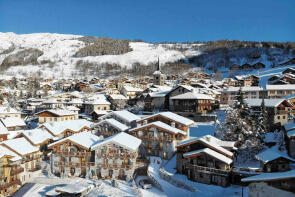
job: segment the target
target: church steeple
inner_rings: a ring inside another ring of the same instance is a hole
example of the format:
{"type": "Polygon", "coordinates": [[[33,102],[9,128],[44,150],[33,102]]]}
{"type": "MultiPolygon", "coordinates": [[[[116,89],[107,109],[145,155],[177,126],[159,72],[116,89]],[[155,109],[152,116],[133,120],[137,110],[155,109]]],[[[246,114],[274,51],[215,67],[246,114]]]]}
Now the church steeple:
{"type": "Polygon", "coordinates": [[[159,56],[158,58],[157,67],[157,71],[160,71],[160,65],[159,56]]]}

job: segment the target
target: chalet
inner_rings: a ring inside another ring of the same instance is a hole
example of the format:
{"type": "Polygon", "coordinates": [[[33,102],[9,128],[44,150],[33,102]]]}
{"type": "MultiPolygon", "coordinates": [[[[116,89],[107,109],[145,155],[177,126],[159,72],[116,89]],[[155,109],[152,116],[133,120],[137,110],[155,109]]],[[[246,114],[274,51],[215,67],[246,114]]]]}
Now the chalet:
{"type": "Polygon", "coordinates": [[[61,138],[67,137],[76,133],[79,133],[84,131],[88,131],[92,130],[91,128],[92,122],[90,122],[84,119],[79,119],[77,120],[71,120],[60,122],[55,122],[45,123],[40,126],[40,128],[43,128],[51,134],[52,136],[57,137],[60,139],[61,138]]]}
{"type": "Polygon", "coordinates": [[[189,127],[193,125],[194,123],[194,121],[179,115],[172,112],[162,112],[149,116],[146,117],[137,121],[137,126],[141,126],[152,122],[160,121],[172,127],[176,128],[185,132],[189,135],[189,127]]]}
{"type": "Polygon", "coordinates": [[[42,124],[48,122],[57,122],[70,120],[74,120],[78,119],[78,114],[75,113],[75,112],[62,109],[55,109],[57,110],[51,109],[53,110],[48,110],[42,111],[36,114],[38,116],[39,124],[42,124]]]}
{"type": "Polygon", "coordinates": [[[132,178],[134,171],[136,168],[136,162],[138,154],[139,147],[141,143],[141,140],[133,136],[123,132],[122,132],[113,136],[106,138],[102,141],[92,146],[91,149],[95,151],[95,159],[96,173],[97,177],[128,180],[132,178]]]}
{"type": "Polygon", "coordinates": [[[103,96],[98,99],[93,101],[89,101],[84,103],[85,107],[85,114],[90,115],[91,115],[93,111],[105,111],[110,110],[110,107],[111,103],[107,101],[105,97],[103,96]]]}
{"type": "Polygon", "coordinates": [[[238,82],[240,87],[241,86],[258,86],[259,82],[259,80],[260,78],[254,75],[247,75],[245,76],[235,76],[235,78],[238,82]]]}
{"type": "Polygon", "coordinates": [[[259,62],[256,63],[252,65],[254,69],[260,69],[265,68],[265,65],[263,63],[259,62]]]}
{"type": "Polygon", "coordinates": [[[281,73],[283,74],[294,74],[295,76],[295,69],[293,68],[288,68],[281,73]]]}
{"type": "Polygon", "coordinates": [[[13,194],[14,192],[20,188],[22,184],[20,180],[21,180],[20,174],[24,172],[24,168],[19,165],[21,164],[22,160],[23,159],[14,152],[7,148],[3,146],[0,146],[0,196],[9,196],[13,194]]]}
{"type": "Polygon", "coordinates": [[[4,125],[0,123],[0,142],[7,140],[8,134],[9,134],[8,130],[4,125]]]}
{"type": "Polygon", "coordinates": [[[1,124],[5,127],[6,127],[8,131],[15,131],[24,129],[26,126],[26,124],[23,119],[14,117],[8,117],[6,118],[0,118],[0,124],[1,124]]]}
{"type": "Polygon", "coordinates": [[[184,112],[203,113],[209,112],[212,110],[212,106],[214,103],[214,99],[206,94],[198,93],[193,90],[192,92],[189,92],[172,97],[170,97],[173,103],[173,110],[177,112],[184,112]]]}
{"type": "Polygon", "coordinates": [[[134,98],[140,93],[143,91],[142,89],[126,85],[124,86],[123,86],[121,90],[121,94],[125,96],[126,98],[130,99],[134,98]]]}
{"type": "Polygon", "coordinates": [[[289,95],[295,94],[295,85],[293,84],[287,84],[285,85],[266,85],[266,89],[268,98],[283,98],[289,95]]]}
{"type": "Polygon", "coordinates": [[[39,152],[39,148],[34,146],[30,143],[23,137],[19,138],[17,138],[4,141],[0,143],[0,146],[8,149],[14,153],[18,156],[21,157],[21,161],[19,166],[23,168],[24,170],[23,172],[19,174],[20,178],[20,180],[23,184],[31,180],[37,172],[41,169],[40,167],[40,163],[42,160],[42,155],[40,151],[39,152]]]}
{"type": "Polygon", "coordinates": [[[177,150],[176,160],[177,164],[177,170],[179,173],[186,174],[190,180],[207,184],[212,184],[219,185],[225,187],[229,185],[230,181],[230,172],[232,168],[234,154],[232,151],[236,150],[236,142],[224,141],[220,140],[210,135],[200,137],[191,139],[182,142],[176,146],[177,150]]]}
{"type": "Polygon", "coordinates": [[[108,96],[108,99],[111,104],[110,108],[113,110],[120,110],[124,109],[127,103],[127,99],[128,100],[124,95],[118,94],[112,94],[108,96]]]}
{"type": "MultiPolygon", "coordinates": [[[[268,117],[268,124],[273,126],[276,125],[283,125],[287,123],[291,115],[291,109],[292,105],[287,101],[284,99],[264,99],[265,105],[267,111],[268,117]]],[[[262,110],[261,109],[262,99],[247,99],[246,102],[250,108],[251,107],[254,111],[258,112],[262,110]]]]}
{"type": "Polygon", "coordinates": [[[172,157],[176,150],[175,145],[180,141],[188,138],[187,132],[181,130],[166,124],[160,121],[154,121],[156,122],[151,122],[129,130],[131,134],[142,140],[141,155],[148,156],[157,156],[167,160],[172,157]]]}
{"type": "Polygon", "coordinates": [[[290,170],[290,163],[295,163],[295,159],[290,158],[289,156],[278,151],[268,149],[256,155],[256,159],[260,161],[260,167],[266,172],[281,172],[290,170]]]}
{"type": "MultiPolygon", "coordinates": [[[[240,87],[231,87],[224,89],[221,94],[220,103],[225,104],[229,104],[231,105],[235,101],[239,91],[240,87]]],[[[241,89],[244,94],[244,98],[247,99],[258,99],[260,98],[262,94],[263,88],[259,86],[252,86],[250,87],[241,87],[241,89]]]]}
{"type": "Polygon", "coordinates": [[[23,137],[34,146],[38,147],[42,149],[46,147],[46,145],[50,143],[53,138],[53,137],[47,130],[39,128],[35,129],[29,130],[25,130],[21,132],[16,136],[13,138],[18,138],[23,137]]]}
{"type": "Polygon", "coordinates": [[[295,158],[295,128],[291,129],[293,130],[288,130],[287,134],[288,140],[288,147],[287,145],[289,154],[292,158],[295,158]]]}
{"type": "Polygon", "coordinates": [[[93,128],[94,128],[97,135],[101,135],[105,137],[108,137],[116,134],[128,130],[129,127],[116,120],[112,118],[108,119],[107,119],[100,121],[100,122],[90,126],[93,128]]]}
{"type": "Polygon", "coordinates": [[[93,145],[99,142],[101,138],[88,132],[84,131],[85,132],[78,133],[70,136],[48,145],[48,148],[52,150],[51,159],[50,157],[51,169],[52,173],[58,176],[64,177],[65,176],[69,176],[84,177],[94,175],[89,172],[90,168],[95,171],[94,155],[90,149],[93,145]]]}
{"type": "Polygon", "coordinates": [[[102,120],[112,118],[127,126],[132,128],[137,126],[136,120],[137,121],[141,119],[139,116],[138,116],[128,111],[124,110],[120,111],[113,111],[109,113],[108,113],[100,118],[100,120],[102,120]]]}
{"type": "Polygon", "coordinates": [[[278,196],[294,197],[295,187],[295,170],[291,170],[289,171],[281,172],[265,173],[258,175],[249,177],[242,179],[242,182],[249,184],[249,196],[257,197],[260,196],[269,196],[273,197],[278,196]]]}

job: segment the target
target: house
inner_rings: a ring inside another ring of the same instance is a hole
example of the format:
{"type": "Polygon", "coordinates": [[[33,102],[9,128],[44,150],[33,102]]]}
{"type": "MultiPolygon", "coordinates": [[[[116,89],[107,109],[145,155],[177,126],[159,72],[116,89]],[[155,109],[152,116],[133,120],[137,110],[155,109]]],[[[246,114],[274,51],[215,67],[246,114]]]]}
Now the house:
{"type": "Polygon", "coordinates": [[[71,120],[60,122],[53,122],[45,123],[40,126],[40,128],[43,128],[51,134],[51,135],[60,139],[66,137],[67,137],[76,133],[79,133],[85,131],[92,131],[91,126],[93,123],[88,121],[84,119],[79,119],[77,120],[71,120]]]}
{"type": "Polygon", "coordinates": [[[9,196],[13,194],[14,192],[20,188],[22,184],[20,180],[20,174],[24,172],[24,168],[20,166],[22,159],[22,158],[12,151],[7,148],[3,146],[0,146],[0,173],[1,171],[0,178],[0,196],[9,196]]]}
{"type": "Polygon", "coordinates": [[[288,151],[289,155],[293,158],[295,158],[295,127],[291,130],[287,130],[287,143],[288,151]]]}
{"type": "Polygon", "coordinates": [[[124,95],[120,94],[110,94],[108,97],[108,99],[111,104],[110,108],[113,110],[120,110],[124,109],[127,103],[127,99],[128,100],[124,95]]]}
{"type": "Polygon", "coordinates": [[[52,153],[50,157],[51,172],[58,176],[65,177],[69,176],[84,177],[93,175],[90,171],[95,171],[96,167],[95,168],[94,156],[91,150],[91,146],[99,142],[101,138],[86,131],[78,133],[62,139],[58,141],[48,145],[48,148],[52,150],[52,153]]]}
{"type": "Polygon", "coordinates": [[[140,154],[146,156],[157,156],[162,158],[166,160],[172,157],[176,150],[176,144],[180,141],[188,138],[187,132],[183,131],[160,121],[156,121],[154,122],[150,122],[129,130],[131,134],[142,140],[142,146],[140,154]]]}
{"type": "Polygon", "coordinates": [[[8,130],[4,125],[0,123],[0,142],[7,140],[7,139],[9,132],[8,130]]]}
{"type": "Polygon", "coordinates": [[[130,99],[134,98],[140,93],[143,91],[142,89],[134,87],[128,85],[124,85],[121,90],[122,91],[120,91],[122,95],[123,95],[127,98],[130,99]]]}
{"type": "Polygon", "coordinates": [[[101,135],[105,137],[108,137],[116,134],[122,132],[126,131],[130,128],[129,127],[116,120],[112,118],[108,119],[107,119],[100,121],[100,122],[90,126],[93,128],[94,128],[97,135],[101,135]]]}
{"type": "Polygon", "coordinates": [[[15,131],[24,129],[26,126],[26,124],[23,119],[14,117],[8,117],[4,118],[0,118],[0,121],[3,126],[7,128],[8,131],[15,131]]]}
{"type": "Polygon", "coordinates": [[[198,93],[193,90],[193,91],[182,94],[176,96],[170,97],[173,103],[173,111],[178,112],[184,112],[203,113],[209,112],[212,110],[212,106],[214,103],[214,99],[206,94],[198,93]]]}
{"type": "Polygon", "coordinates": [[[137,161],[139,147],[141,143],[141,140],[133,136],[123,132],[107,138],[92,146],[91,149],[95,151],[95,166],[97,166],[96,173],[97,177],[116,179],[130,180],[131,179],[136,168],[136,159],[137,161]]]}
{"type": "Polygon", "coordinates": [[[290,163],[294,163],[295,161],[295,159],[290,158],[289,156],[285,154],[275,150],[268,149],[256,155],[255,158],[260,161],[260,167],[266,172],[281,172],[290,170],[290,163]]]}
{"type": "Polygon", "coordinates": [[[235,78],[238,82],[239,86],[243,86],[241,87],[248,86],[258,86],[260,78],[254,75],[245,75],[247,76],[241,75],[243,76],[235,76],[235,78]]]}
{"type": "Polygon", "coordinates": [[[98,99],[91,101],[86,102],[84,103],[85,107],[85,114],[90,115],[91,115],[93,111],[105,111],[110,110],[110,107],[111,103],[107,101],[104,95],[99,97],[98,98],[98,99]]]}
{"type": "Polygon", "coordinates": [[[21,157],[21,161],[19,165],[21,167],[25,170],[19,174],[20,178],[20,180],[23,184],[31,180],[35,175],[39,173],[38,171],[42,168],[40,168],[40,163],[42,160],[42,153],[40,152],[38,147],[34,146],[23,137],[19,138],[17,138],[4,141],[0,143],[0,146],[8,149],[14,153],[18,156],[21,157]]]}
{"type": "Polygon", "coordinates": [[[276,197],[279,196],[289,197],[293,197],[295,196],[294,191],[295,193],[295,170],[291,170],[289,171],[281,172],[265,173],[258,175],[249,177],[242,179],[242,182],[250,184],[249,185],[249,196],[257,197],[262,196],[276,197]]]}
{"type": "Polygon", "coordinates": [[[63,109],[53,109],[49,110],[45,110],[35,114],[38,116],[39,124],[41,124],[49,122],[57,122],[70,120],[74,120],[78,119],[78,114],[75,112],[63,109]]]}
{"type": "Polygon", "coordinates": [[[18,138],[23,137],[28,141],[34,146],[38,147],[41,149],[47,148],[46,147],[46,145],[50,143],[50,142],[53,138],[53,136],[45,129],[39,128],[35,128],[37,129],[27,130],[21,131],[19,134],[14,137],[14,138],[18,138]]]}
{"type": "Polygon", "coordinates": [[[11,117],[21,118],[21,112],[20,112],[15,109],[8,106],[9,107],[1,106],[0,107],[0,118],[11,117]]]}
{"type": "Polygon", "coordinates": [[[220,99],[220,103],[224,104],[228,104],[231,105],[235,101],[239,91],[241,89],[244,94],[244,98],[247,99],[257,99],[261,98],[262,94],[263,88],[259,86],[253,86],[249,87],[233,87],[226,88],[222,91],[220,99]]]}
{"type": "Polygon", "coordinates": [[[229,185],[230,181],[230,174],[232,167],[234,155],[233,151],[236,150],[236,142],[224,141],[220,140],[210,135],[190,139],[182,142],[176,146],[177,150],[176,160],[177,164],[177,172],[187,175],[190,180],[207,184],[212,184],[219,185],[225,187],[229,185]]]}
{"type": "Polygon", "coordinates": [[[266,89],[268,98],[283,98],[289,95],[295,94],[295,85],[293,84],[287,84],[285,85],[266,85],[266,89]]]}
{"type": "Polygon", "coordinates": [[[102,120],[112,118],[127,126],[132,128],[137,126],[137,121],[141,119],[140,117],[126,110],[123,110],[119,111],[113,111],[101,117],[100,116],[100,120],[102,120]]]}
{"type": "MultiPolygon", "coordinates": [[[[264,99],[264,101],[268,116],[268,124],[272,126],[277,125],[283,125],[287,123],[291,114],[291,109],[292,105],[287,101],[284,99],[264,99]]],[[[246,102],[248,105],[250,107],[255,111],[259,113],[261,111],[261,107],[262,99],[247,99],[246,102]]]]}
{"type": "Polygon", "coordinates": [[[143,118],[137,121],[137,126],[141,126],[152,122],[160,121],[166,124],[176,128],[185,132],[189,135],[189,127],[193,125],[194,123],[194,121],[179,115],[172,112],[159,112],[161,113],[154,114],[143,118]]]}

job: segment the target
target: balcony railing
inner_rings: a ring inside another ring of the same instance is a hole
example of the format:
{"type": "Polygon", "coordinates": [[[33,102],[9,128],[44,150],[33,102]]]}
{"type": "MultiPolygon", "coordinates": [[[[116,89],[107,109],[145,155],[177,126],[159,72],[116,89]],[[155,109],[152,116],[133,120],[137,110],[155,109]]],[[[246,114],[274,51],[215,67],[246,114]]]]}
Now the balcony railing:
{"type": "Polygon", "coordinates": [[[101,164],[100,167],[103,168],[118,169],[128,169],[126,170],[133,168],[133,165],[126,165],[122,164],[124,165],[116,164],[101,164]]]}
{"type": "Polygon", "coordinates": [[[95,162],[84,162],[78,163],[68,162],[64,162],[58,161],[60,162],[55,162],[54,164],[59,166],[68,167],[84,167],[95,166],[95,162]]]}
{"type": "Polygon", "coordinates": [[[172,138],[168,138],[163,136],[156,137],[146,136],[140,136],[136,135],[137,138],[144,140],[154,141],[161,142],[172,142],[173,140],[172,138]]]}
{"type": "Polygon", "coordinates": [[[12,186],[17,185],[21,185],[21,181],[17,179],[17,180],[12,181],[8,183],[2,182],[0,182],[0,190],[7,189],[12,186]]]}
{"type": "Polygon", "coordinates": [[[28,168],[27,171],[31,172],[35,172],[42,169],[41,168],[40,166],[37,166],[33,168],[28,168]]]}
{"type": "Polygon", "coordinates": [[[187,163],[186,166],[186,168],[191,169],[195,171],[203,171],[210,172],[218,174],[222,174],[227,175],[230,173],[230,170],[224,170],[213,168],[200,166],[187,163]]]}
{"type": "Polygon", "coordinates": [[[127,154],[129,153],[99,153],[97,154],[99,157],[110,158],[119,158],[123,159],[128,158],[135,158],[137,157],[137,153],[127,154]]]}
{"type": "Polygon", "coordinates": [[[88,152],[81,152],[65,151],[59,151],[55,152],[56,155],[65,156],[70,156],[79,157],[83,157],[90,156],[90,153],[88,152]]]}
{"type": "Polygon", "coordinates": [[[12,169],[10,173],[11,176],[13,176],[21,173],[24,172],[24,168],[19,168],[15,169],[12,169]]]}

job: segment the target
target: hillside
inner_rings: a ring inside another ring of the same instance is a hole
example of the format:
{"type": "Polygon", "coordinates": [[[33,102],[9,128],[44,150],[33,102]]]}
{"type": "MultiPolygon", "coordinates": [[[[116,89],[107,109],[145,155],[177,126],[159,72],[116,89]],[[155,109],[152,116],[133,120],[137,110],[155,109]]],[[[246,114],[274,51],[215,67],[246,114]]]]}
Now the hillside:
{"type": "Polygon", "coordinates": [[[147,75],[152,74],[159,57],[161,65],[165,73],[182,73],[194,67],[202,67],[208,72],[217,72],[221,71],[226,77],[235,74],[243,74],[257,70],[273,67],[277,67],[293,62],[295,43],[260,42],[234,41],[221,40],[223,41],[200,42],[184,43],[160,43],[154,44],[141,41],[135,41],[74,35],[42,33],[28,34],[0,33],[0,65],[1,73],[13,76],[27,76],[36,75],[42,77],[75,78],[89,76],[117,76],[121,74],[140,75],[147,75]],[[263,64],[265,68],[259,67],[263,64]]]}

